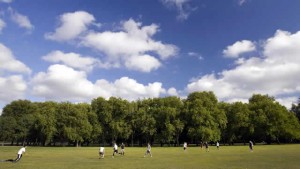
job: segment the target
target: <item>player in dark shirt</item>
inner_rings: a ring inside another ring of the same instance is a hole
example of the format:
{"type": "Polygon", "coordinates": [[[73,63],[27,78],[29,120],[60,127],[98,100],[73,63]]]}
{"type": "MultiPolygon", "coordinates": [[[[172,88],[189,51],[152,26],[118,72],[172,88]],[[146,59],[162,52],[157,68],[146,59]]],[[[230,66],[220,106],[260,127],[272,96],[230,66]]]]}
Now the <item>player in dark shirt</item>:
{"type": "Polygon", "coordinates": [[[121,147],[121,150],[120,155],[123,155],[124,157],[125,153],[125,145],[122,143],[120,147],[121,147]]]}

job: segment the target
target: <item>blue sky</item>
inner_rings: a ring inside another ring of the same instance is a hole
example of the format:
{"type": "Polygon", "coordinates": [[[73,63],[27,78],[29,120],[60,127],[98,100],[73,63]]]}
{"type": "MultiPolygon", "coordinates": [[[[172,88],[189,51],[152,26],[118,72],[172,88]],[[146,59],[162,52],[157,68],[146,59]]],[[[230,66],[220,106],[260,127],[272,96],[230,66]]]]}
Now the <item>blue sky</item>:
{"type": "Polygon", "coordinates": [[[282,104],[289,107],[300,97],[300,0],[291,0],[287,2],[279,0],[100,0],[53,0],[49,1],[31,0],[26,1],[18,0],[0,0],[0,109],[13,100],[20,99],[28,99],[34,101],[42,101],[51,100],[58,101],[89,102],[93,99],[100,96],[106,98],[113,96],[131,100],[157,97],[174,96],[185,97],[192,91],[213,91],[220,101],[232,102],[237,101],[246,102],[254,93],[267,94],[274,97],[282,104]]]}

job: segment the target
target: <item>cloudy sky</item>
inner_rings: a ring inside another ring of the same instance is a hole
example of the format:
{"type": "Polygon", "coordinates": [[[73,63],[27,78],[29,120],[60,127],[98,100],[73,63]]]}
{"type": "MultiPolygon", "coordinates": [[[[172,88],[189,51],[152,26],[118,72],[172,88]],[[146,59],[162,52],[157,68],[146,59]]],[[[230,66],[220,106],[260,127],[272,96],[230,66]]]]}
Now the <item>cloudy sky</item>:
{"type": "Polygon", "coordinates": [[[291,0],[287,2],[280,0],[145,0],[53,0],[49,1],[31,0],[0,0],[0,111],[7,104],[16,99],[28,99],[32,101],[43,101],[52,100],[56,101],[89,102],[94,98],[101,96],[107,98],[113,96],[131,100],[156,97],[175,96],[186,97],[190,92],[199,91],[213,91],[220,101],[232,102],[237,101],[246,102],[254,93],[267,94],[275,97],[281,104],[290,107],[300,96],[300,0],[291,0]]]}

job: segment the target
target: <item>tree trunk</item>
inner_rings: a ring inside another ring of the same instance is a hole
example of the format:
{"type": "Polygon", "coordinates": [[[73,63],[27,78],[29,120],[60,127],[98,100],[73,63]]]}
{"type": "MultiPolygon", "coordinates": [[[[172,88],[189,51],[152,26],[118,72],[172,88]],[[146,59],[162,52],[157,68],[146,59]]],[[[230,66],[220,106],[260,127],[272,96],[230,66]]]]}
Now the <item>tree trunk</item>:
{"type": "Polygon", "coordinates": [[[132,132],[131,141],[131,147],[133,147],[133,142],[134,132],[132,132]]]}

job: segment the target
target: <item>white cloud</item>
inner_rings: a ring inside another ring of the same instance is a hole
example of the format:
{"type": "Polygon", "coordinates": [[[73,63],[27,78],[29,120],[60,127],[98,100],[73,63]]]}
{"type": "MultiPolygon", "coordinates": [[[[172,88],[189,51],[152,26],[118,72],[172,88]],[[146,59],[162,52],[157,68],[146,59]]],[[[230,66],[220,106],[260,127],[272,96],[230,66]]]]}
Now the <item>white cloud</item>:
{"type": "Polygon", "coordinates": [[[142,55],[140,56],[132,56],[128,58],[125,62],[125,66],[129,69],[136,70],[144,72],[151,72],[153,70],[158,69],[161,65],[161,63],[156,58],[149,55],[142,55]]]}
{"type": "Polygon", "coordinates": [[[277,63],[278,62],[287,61],[293,63],[299,63],[300,61],[299,53],[300,49],[299,47],[300,45],[300,31],[299,31],[294,34],[292,34],[289,32],[281,30],[277,30],[274,36],[274,37],[269,38],[264,45],[265,50],[264,51],[264,55],[269,58],[268,62],[272,61],[277,63]]]}
{"type": "Polygon", "coordinates": [[[278,30],[274,36],[265,41],[264,45],[262,46],[263,50],[263,56],[259,57],[252,57],[248,59],[243,59],[235,68],[218,73],[218,77],[214,74],[206,75],[188,84],[186,89],[190,92],[195,91],[210,90],[215,92],[219,99],[227,101],[232,100],[245,100],[251,97],[253,93],[267,94],[275,97],[285,105],[288,105],[286,99],[291,100],[290,98],[297,98],[300,92],[300,56],[300,31],[293,34],[289,32],[278,30]]]}
{"type": "Polygon", "coordinates": [[[180,20],[184,20],[188,19],[189,16],[191,12],[195,11],[198,8],[193,8],[187,3],[191,0],[161,0],[164,5],[170,8],[175,7],[177,9],[178,13],[177,19],[180,20]]]}
{"type": "Polygon", "coordinates": [[[15,59],[10,49],[0,43],[0,107],[9,102],[13,100],[25,98],[25,94],[27,89],[27,84],[22,75],[18,75],[19,73],[23,73],[27,74],[31,73],[31,70],[23,63],[22,62],[15,59]]]}
{"type": "Polygon", "coordinates": [[[6,24],[0,17],[0,33],[1,33],[3,29],[6,25],[6,24]]]}
{"type": "Polygon", "coordinates": [[[165,89],[162,88],[162,84],[158,82],[150,83],[147,85],[139,84],[136,80],[125,77],[118,79],[114,82],[110,82],[104,79],[97,80],[95,83],[93,83],[87,79],[86,72],[82,71],[77,71],[70,67],[63,65],[52,65],[48,68],[47,72],[41,72],[35,75],[32,81],[33,91],[33,95],[47,99],[45,100],[67,101],[89,101],[92,99],[100,96],[106,98],[113,96],[117,97],[121,97],[125,99],[132,100],[140,98],[157,97],[161,94],[165,93],[165,89]]]}
{"type": "Polygon", "coordinates": [[[92,70],[94,67],[99,66],[101,65],[101,61],[95,58],[91,57],[84,57],[79,54],[75,53],[65,53],[61,51],[53,51],[48,54],[42,57],[45,60],[54,63],[62,63],[73,68],[74,68],[86,71],[88,72],[92,70]]]}
{"type": "Polygon", "coordinates": [[[11,75],[13,76],[3,77],[0,76],[0,102],[6,103],[16,99],[20,99],[24,98],[27,87],[27,85],[25,81],[21,75],[11,75]]]}
{"type": "MultiPolygon", "coordinates": [[[[209,74],[211,75],[206,75],[188,84],[187,88],[188,92],[199,91],[197,90],[204,91],[214,91],[217,96],[222,99],[228,97],[228,96],[232,96],[231,93],[233,89],[233,86],[222,79],[217,79],[214,74],[209,74]]],[[[240,92],[239,94],[241,94],[240,92]]]]}
{"type": "Polygon", "coordinates": [[[75,11],[77,12],[70,13],[66,13],[60,16],[60,26],[56,29],[54,33],[47,33],[45,36],[46,39],[48,39],[56,41],[66,41],[71,40],[78,37],[80,35],[87,30],[89,25],[94,24],[95,19],[94,16],[84,11],[75,11]]]}
{"type": "Polygon", "coordinates": [[[135,80],[127,77],[123,77],[121,78],[116,80],[115,82],[111,83],[105,80],[98,80],[96,83],[96,91],[101,91],[106,90],[104,91],[109,92],[106,97],[115,96],[130,100],[135,100],[141,98],[150,98],[159,97],[160,95],[165,93],[165,89],[162,88],[162,84],[159,82],[149,83],[148,85],[144,85],[139,83],[135,80]]]}
{"type": "Polygon", "coordinates": [[[233,44],[234,45],[228,46],[227,47],[227,48],[223,50],[223,53],[225,57],[234,58],[236,58],[240,56],[241,54],[254,51],[256,50],[255,44],[253,42],[246,40],[241,40],[243,41],[238,41],[233,44]]]}
{"type": "Polygon", "coordinates": [[[30,67],[29,69],[24,63],[15,59],[13,54],[10,49],[5,46],[4,45],[0,43],[0,74],[2,70],[3,71],[6,71],[16,73],[31,73],[30,67]]]}
{"type": "Polygon", "coordinates": [[[31,23],[27,16],[21,14],[15,11],[11,8],[8,8],[8,12],[9,11],[11,15],[11,19],[17,24],[21,27],[26,29],[30,31],[34,29],[34,27],[31,23]]]}
{"type": "Polygon", "coordinates": [[[49,67],[47,72],[41,72],[34,76],[32,81],[33,89],[33,93],[34,95],[43,97],[47,99],[68,100],[77,100],[81,101],[82,98],[90,98],[93,94],[93,84],[89,81],[87,79],[86,73],[83,71],[77,71],[71,68],[64,65],[60,65],[56,64],[49,67]]]}
{"type": "Polygon", "coordinates": [[[173,96],[179,96],[178,92],[177,92],[176,88],[172,87],[173,88],[169,88],[167,92],[168,95],[173,96]]]}
{"type": "Polygon", "coordinates": [[[161,60],[164,60],[174,56],[177,54],[178,49],[175,45],[169,44],[164,44],[160,41],[156,41],[151,37],[158,32],[158,27],[155,23],[148,26],[142,26],[142,23],[136,22],[132,19],[127,20],[129,21],[122,22],[122,31],[116,32],[107,31],[103,32],[90,32],[83,38],[82,45],[95,49],[106,54],[107,60],[110,64],[115,65],[121,66],[125,64],[126,67],[130,69],[146,72],[157,69],[161,65],[157,59],[149,54],[151,52],[157,54],[161,60]],[[143,60],[143,64],[148,66],[144,67],[143,68],[140,64],[143,60]],[[133,61],[133,58],[137,59],[137,61],[133,61]]]}

